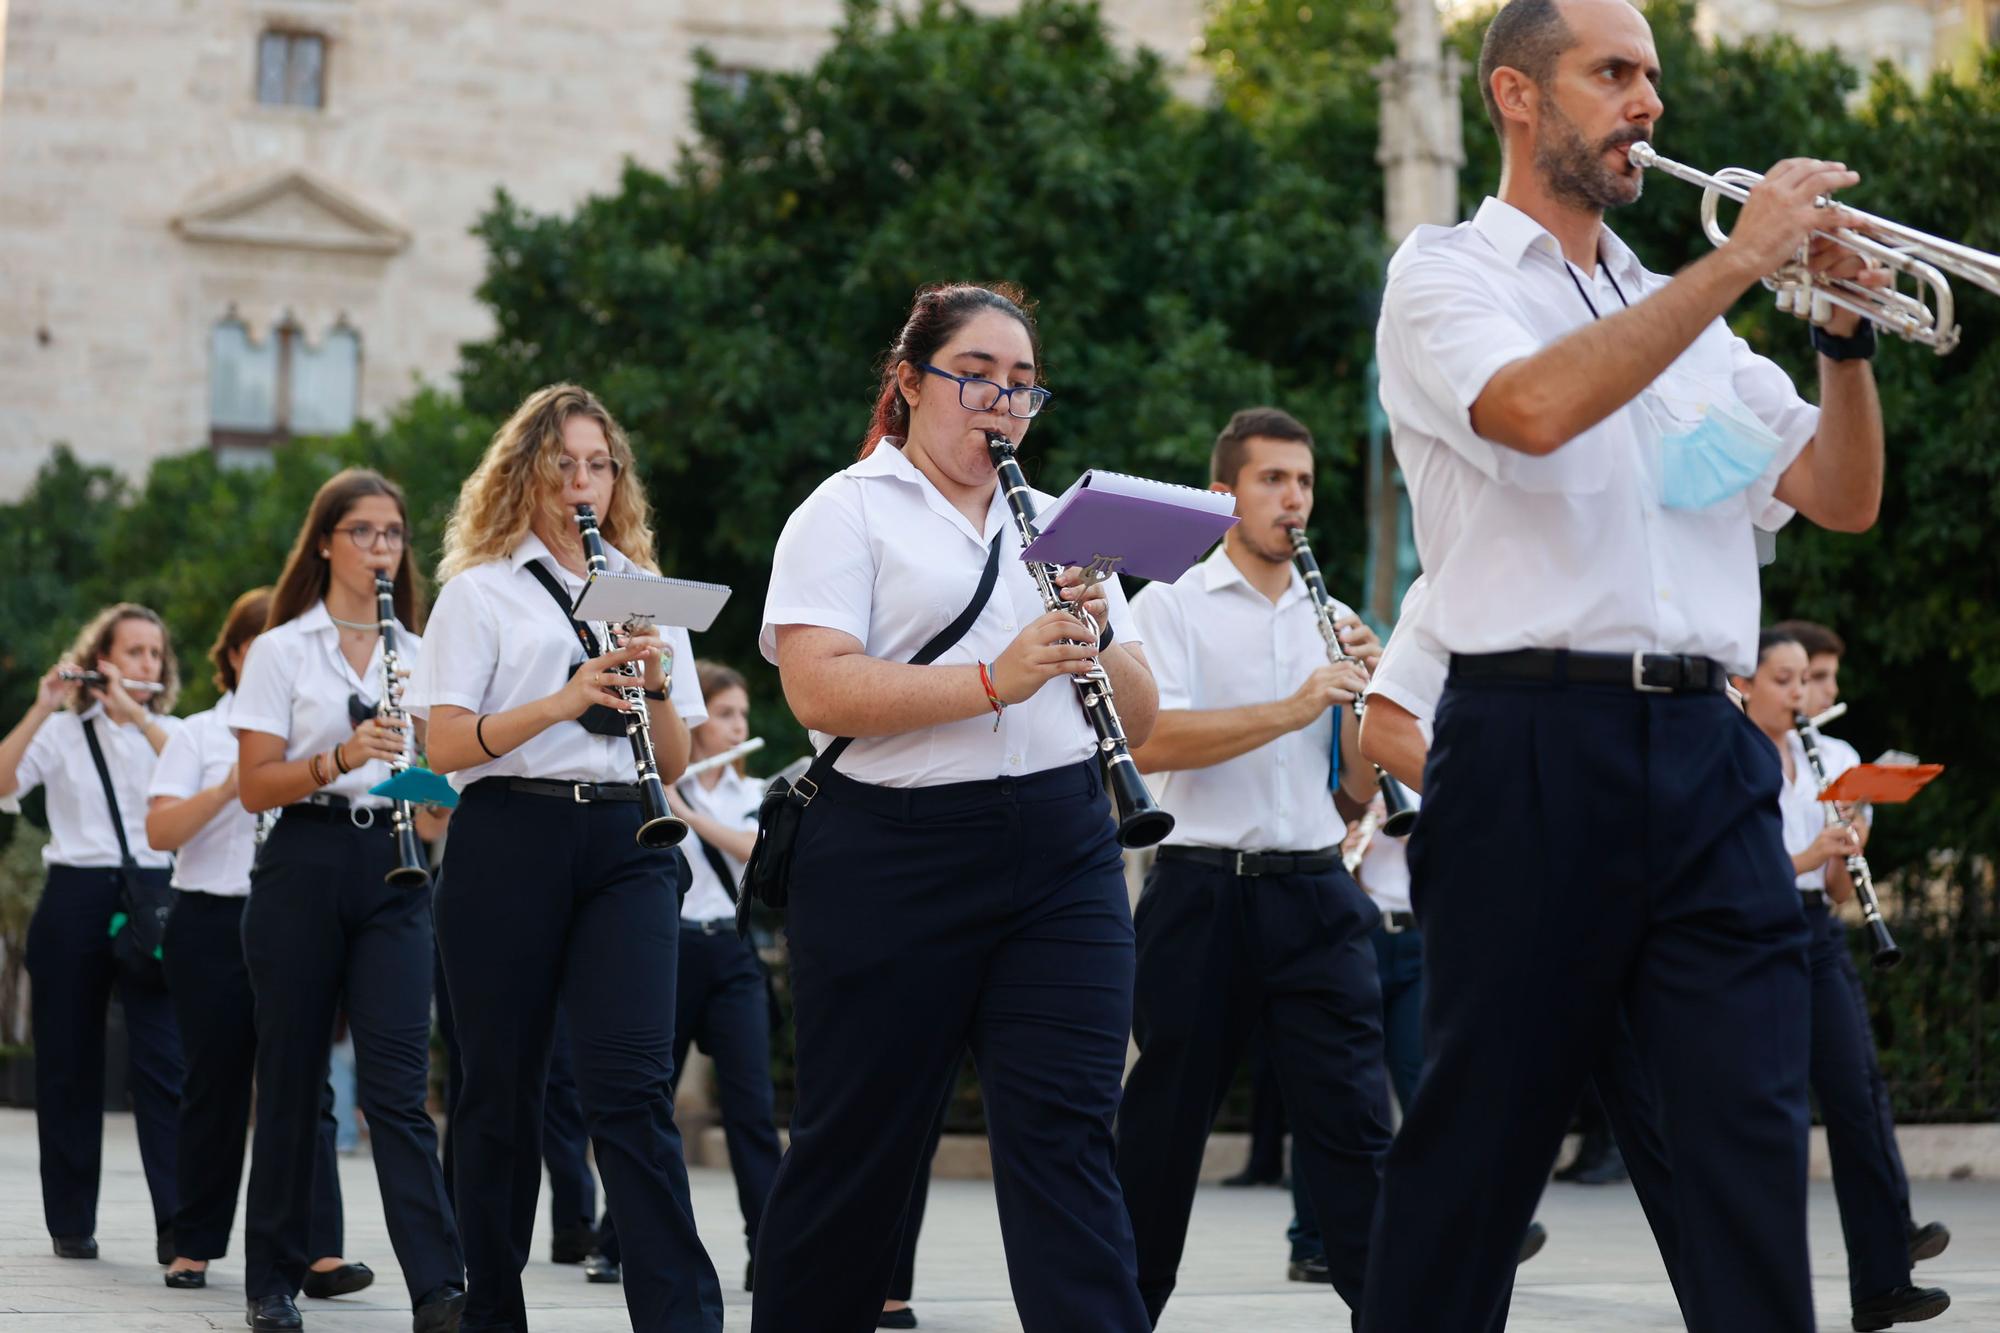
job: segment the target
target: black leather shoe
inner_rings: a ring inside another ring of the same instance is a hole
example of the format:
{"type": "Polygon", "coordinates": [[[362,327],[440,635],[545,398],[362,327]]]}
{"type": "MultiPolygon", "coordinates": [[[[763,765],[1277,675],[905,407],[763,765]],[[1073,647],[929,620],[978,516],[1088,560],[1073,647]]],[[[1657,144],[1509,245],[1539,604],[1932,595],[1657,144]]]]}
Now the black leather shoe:
{"type": "Polygon", "coordinates": [[[1951,1237],[1950,1229],[1940,1222],[1933,1221],[1911,1229],[1909,1233],[1909,1255],[1912,1264],[1937,1257],[1948,1247],[1951,1237]]]}
{"type": "Polygon", "coordinates": [[[754,1292],[754,1258],[747,1262],[744,1279],[744,1292],[754,1292]]]}
{"type": "Polygon", "coordinates": [[[1893,1291],[1858,1303],[1853,1308],[1852,1327],[1858,1333],[1869,1333],[1890,1328],[1893,1324],[1919,1322],[1933,1318],[1948,1309],[1951,1303],[1949,1295],[1941,1288],[1919,1288],[1912,1285],[1906,1285],[1893,1291]]]}
{"type": "Polygon", "coordinates": [[[552,1235],[550,1247],[550,1262],[556,1264],[580,1264],[596,1249],[597,1241],[596,1229],[586,1226],[576,1226],[558,1230],[552,1235]]]}
{"type": "Polygon", "coordinates": [[[1531,1221],[1523,1239],[1517,1260],[1517,1266],[1526,1262],[1539,1253],[1546,1244],[1548,1237],[1547,1229],[1538,1221],[1531,1221]]]}
{"type": "Polygon", "coordinates": [[[599,1284],[618,1284],[622,1282],[622,1272],[619,1264],[599,1254],[592,1254],[584,1260],[583,1269],[587,1282],[599,1284]]]}
{"type": "Polygon", "coordinates": [[[1571,1183],[1586,1185],[1600,1185],[1624,1181],[1630,1178],[1619,1148],[1614,1144],[1609,1146],[1605,1152],[1591,1160],[1575,1162],[1561,1178],[1571,1183]]]}
{"type": "Polygon", "coordinates": [[[246,1303],[246,1325],[253,1330],[283,1333],[303,1329],[303,1322],[292,1297],[288,1295],[273,1295],[249,1299],[246,1303]]]}
{"type": "Polygon", "coordinates": [[[92,1236],[79,1236],[77,1237],[53,1237],[53,1246],[55,1255],[60,1258],[93,1260],[99,1258],[98,1244],[92,1236]]]}
{"type": "Polygon", "coordinates": [[[174,1234],[170,1227],[159,1231],[156,1237],[156,1261],[162,1267],[170,1266],[177,1255],[174,1234]]]}
{"type": "Polygon", "coordinates": [[[367,1265],[359,1263],[344,1263],[333,1270],[320,1271],[308,1269],[303,1279],[302,1290],[305,1296],[316,1299],[330,1299],[362,1290],[372,1285],[375,1275],[367,1265]]]}
{"type": "Polygon", "coordinates": [[[458,1333],[467,1298],[465,1291],[455,1284],[444,1284],[427,1293],[415,1306],[413,1321],[413,1333],[458,1333]]]}
{"type": "Polygon", "coordinates": [[[1330,1268],[1326,1257],[1322,1254],[1300,1259],[1293,1259],[1288,1263],[1287,1276],[1288,1281],[1326,1284],[1331,1282],[1330,1268]]]}
{"type": "Polygon", "coordinates": [[[920,1325],[913,1309],[906,1307],[900,1310],[880,1312],[876,1326],[879,1329],[915,1329],[920,1325]]]}
{"type": "Polygon", "coordinates": [[[1236,1174],[1225,1178],[1218,1183],[1225,1187],[1238,1188],[1279,1185],[1282,1179],[1282,1172],[1262,1173],[1247,1167],[1236,1174]]]}
{"type": "Polygon", "coordinates": [[[205,1288],[206,1282],[205,1270],[184,1269],[167,1271],[163,1276],[165,1286],[172,1289],[192,1290],[205,1288]]]}

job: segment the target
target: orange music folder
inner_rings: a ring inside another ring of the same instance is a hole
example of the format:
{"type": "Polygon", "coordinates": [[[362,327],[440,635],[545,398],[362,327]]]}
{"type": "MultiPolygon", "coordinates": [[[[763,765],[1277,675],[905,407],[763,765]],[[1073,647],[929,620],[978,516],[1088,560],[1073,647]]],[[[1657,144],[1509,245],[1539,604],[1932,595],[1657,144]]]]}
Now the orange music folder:
{"type": "Polygon", "coordinates": [[[1893,804],[1906,802],[1943,771],[1943,764],[1877,764],[1869,763],[1849,768],[1822,791],[1820,800],[1854,803],[1893,804]]]}

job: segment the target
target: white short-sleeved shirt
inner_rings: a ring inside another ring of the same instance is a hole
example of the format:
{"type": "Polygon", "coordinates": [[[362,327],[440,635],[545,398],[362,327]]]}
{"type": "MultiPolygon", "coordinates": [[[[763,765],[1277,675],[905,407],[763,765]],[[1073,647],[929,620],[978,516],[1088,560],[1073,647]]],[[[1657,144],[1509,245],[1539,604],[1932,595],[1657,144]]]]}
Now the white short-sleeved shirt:
{"type": "MultiPolygon", "coordinates": [[[[139,726],[111,723],[99,701],[80,714],[66,708],[48,717],[30,742],[17,769],[17,797],[40,785],[46,786],[46,805],[51,837],[41,853],[44,863],[89,868],[111,868],[121,864],[119,845],[104,792],[82,725],[91,720],[111,777],[132,858],[141,866],[161,869],[172,864],[172,855],[151,849],[145,834],[146,795],[158,758],[139,726]]],[[[177,717],[156,716],[152,720],[172,737],[183,724],[177,717]]]]}
{"type": "MultiPolygon", "coordinates": [[[[1796,731],[1786,733],[1785,743],[1793,761],[1794,775],[1780,792],[1780,805],[1787,854],[1795,855],[1805,850],[1826,826],[1829,806],[1818,799],[1820,786],[1807,759],[1802,741],[1796,731]]],[[[1822,736],[1819,743],[1820,756],[1827,769],[1827,780],[1831,782],[1858,762],[1858,756],[1851,746],[1834,738],[1822,736]]],[[[1826,873],[1823,865],[1796,875],[1796,883],[1801,890],[1825,890],[1826,873]]]]}
{"type": "MultiPolygon", "coordinates": [[[[265,631],[252,642],[232,703],[229,725],[237,732],[254,731],[285,740],[285,758],[289,762],[329,750],[348,739],[356,728],[348,706],[353,695],[372,705],[380,702],[383,690],[381,642],[376,639],[364,673],[357,674],[339,649],[339,631],[322,600],[295,618],[265,631]]],[[[343,797],[358,806],[386,807],[389,799],[369,794],[369,789],[391,776],[387,762],[370,759],[319,790],[343,797]]],[[[397,623],[397,653],[404,668],[422,666],[422,638],[397,623]]]]}
{"type": "MultiPolygon", "coordinates": [[[[1153,669],[1161,710],[1210,711],[1265,704],[1287,697],[1328,660],[1309,591],[1295,569],[1276,604],[1251,585],[1222,546],[1172,584],[1151,583],[1132,598],[1131,613],[1153,669]]],[[[1345,831],[1329,791],[1336,712],[1329,709],[1308,725],[1234,758],[1203,768],[1148,775],[1156,799],[1177,821],[1165,845],[1214,847],[1251,851],[1306,850],[1337,846],[1345,831]]],[[[1346,606],[1334,602],[1335,616],[1351,614],[1346,606]]]]}
{"type": "MultiPolygon", "coordinates": [[[[146,796],[157,797],[187,798],[220,784],[238,761],[238,743],[228,717],[235,696],[226,693],[214,708],[188,717],[161,752],[146,796]]],[[[250,871],[255,852],[257,818],[233,799],[178,850],[172,882],[174,888],[223,896],[247,896],[250,890],[250,871]]]]}
{"type": "MultiPolygon", "coordinates": [[[[712,789],[705,786],[699,777],[681,782],[676,789],[691,808],[731,830],[752,831],[757,828],[757,812],[767,783],[740,775],[730,766],[712,789]]],[[[710,864],[697,835],[691,832],[683,847],[692,870],[692,884],[681,910],[682,919],[699,922],[734,916],[737,906],[730,886],[740,882],[745,863],[716,847],[730,873],[730,885],[723,884],[710,864]]]]}
{"type": "MultiPolygon", "coordinates": [[[[563,568],[539,537],[530,532],[507,558],[479,564],[456,575],[441,589],[426,628],[426,652],[410,683],[407,702],[413,714],[427,719],[433,706],[455,706],[481,714],[501,713],[544,698],[562,688],[585,653],[566,615],[526,566],[537,560],[556,577],[573,604],[587,580],[563,568]]],[[[568,782],[631,783],[635,776],[632,747],[625,735],[597,736],[571,720],[549,727],[499,758],[448,775],[459,791],[486,777],[528,777],[568,782]]],[[[692,727],[706,720],[689,634],[680,627],[662,627],[662,638],[673,656],[669,698],[676,712],[692,727]]],[[[606,561],[609,572],[645,572],[607,543],[606,561]]],[[[591,625],[600,646],[606,642],[604,625],[591,625]]]]}
{"type": "MultiPolygon", "coordinates": [[[[992,538],[1000,532],[1000,577],[969,632],[936,660],[940,666],[992,662],[1044,609],[1034,578],[1020,560],[1021,544],[1005,499],[996,485],[982,528],[975,530],[894,443],[885,439],[865,458],[829,478],[790,516],[777,544],[759,644],[766,659],[776,662],[776,627],[787,624],[835,628],[858,639],[869,657],[905,662],[961,613],[977,587],[992,538]]],[[[1095,737],[1070,684],[1052,679],[1027,701],[1007,707],[996,731],[991,713],[892,736],[858,738],[837,763],[843,776],[888,787],[914,787],[1027,775],[1077,763],[1095,754],[1095,737]]],[[[1116,577],[1103,584],[1116,642],[1130,647],[1140,643],[1116,577]]],[[[823,750],[831,735],[813,732],[814,748],[823,750]]],[[[1038,510],[1053,502],[1049,495],[1033,491],[1038,510]]]]}
{"type": "Polygon", "coordinates": [[[1537,648],[1698,653],[1745,673],[1755,661],[1760,601],[1753,528],[1777,531],[1793,512],[1774,497],[1779,478],[1817,430],[1818,410],[1801,398],[1787,376],[1716,319],[1639,399],[1543,458],[1488,442],[1473,431],[1469,410],[1496,372],[1581,328],[1595,317],[1577,285],[1606,317],[1622,308],[1610,282],[1634,305],[1665,285],[1606,227],[1595,282],[1568,263],[1554,237],[1523,212],[1489,197],[1473,220],[1455,227],[1419,226],[1390,264],[1378,331],[1381,397],[1412,500],[1416,542],[1434,606],[1426,631],[1445,655],[1537,648]],[[1673,510],[1662,505],[1649,405],[1726,402],[1732,395],[1782,441],[1765,473],[1744,491],[1702,511],[1673,510]]]}

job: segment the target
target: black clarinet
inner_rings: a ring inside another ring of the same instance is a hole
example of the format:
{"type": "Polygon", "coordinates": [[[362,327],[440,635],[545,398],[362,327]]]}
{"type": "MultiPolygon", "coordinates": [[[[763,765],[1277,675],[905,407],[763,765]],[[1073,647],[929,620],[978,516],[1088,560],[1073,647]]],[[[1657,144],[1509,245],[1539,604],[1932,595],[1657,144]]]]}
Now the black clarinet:
{"type": "MultiPolygon", "coordinates": [[[[640,846],[653,849],[675,846],[688,834],[688,825],[672,813],[657,765],[643,684],[642,669],[638,663],[625,663],[618,673],[630,678],[630,683],[619,686],[619,693],[630,704],[625,716],[626,734],[633,753],[643,818],[634,838],[640,846]]],[[[593,508],[587,504],[576,505],[575,518],[592,578],[607,569],[608,564],[593,508]]],[[[606,624],[607,648],[616,647],[617,630],[606,624]]]]}
{"type": "MultiPolygon", "coordinates": [[[[1332,605],[1320,568],[1302,528],[1289,528],[1288,535],[1293,551],[1293,562],[1305,583],[1314,606],[1319,630],[1326,646],[1330,663],[1359,661],[1346,652],[1339,638],[1332,605]]],[[[1380,831],[1390,837],[1405,837],[1412,831],[1419,812],[1410,805],[1399,783],[1378,766],[1373,766],[1387,813],[1380,831]]],[[[1365,714],[1365,697],[1358,694],[1352,703],[1357,723],[1365,714]]]]}
{"type": "MultiPolygon", "coordinates": [[[[1883,918],[1867,861],[1858,850],[1844,859],[1873,942],[1873,966],[1878,970],[1887,970],[1896,966],[1902,956],[1883,918]]],[[[1818,787],[1823,791],[1829,783],[1819,749],[1819,730],[1813,719],[1801,713],[1794,716],[1795,726],[1818,787]]],[[[1826,814],[1828,824],[1836,822],[1851,829],[1852,819],[1839,817],[1833,803],[1828,803],[1826,814]]]]}
{"type": "MultiPolygon", "coordinates": [[[[381,637],[382,695],[379,710],[382,717],[400,727],[401,751],[389,764],[392,775],[399,775],[410,767],[411,722],[402,701],[403,683],[397,647],[393,581],[387,576],[377,572],[375,580],[379,632],[381,637]]],[[[412,803],[394,799],[391,804],[391,818],[397,853],[397,865],[386,874],[385,882],[400,887],[426,886],[431,880],[428,862],[416,832],[412,803]]]]}
{"type": "MultiPolygon", "coordinates": [[[[1174,817],[1155,802],[1135,764],[1113,700],[1112,684],[1100,663],[1093,663],[1090,674],[1070,677],[1082,707],[1096,735],[1097,754],[1116,817],[1118,842],[1129,849],[1158,844],[1174,828],[1174,817]]],[[[986,432],[989,454],[1024,548],[1038,536],[1032,495],[1016,458],[1013,442],[1001,432],[986,432]]],[[[1047,611],[1065,611],[1080,620],[1090,638],[1071,642],[1098,644],[1102,638],[1094,618],[1079,605],[1062,599],[1057,581],[1059,567],[1038,562],[1026,562],[1047,611]]]]}

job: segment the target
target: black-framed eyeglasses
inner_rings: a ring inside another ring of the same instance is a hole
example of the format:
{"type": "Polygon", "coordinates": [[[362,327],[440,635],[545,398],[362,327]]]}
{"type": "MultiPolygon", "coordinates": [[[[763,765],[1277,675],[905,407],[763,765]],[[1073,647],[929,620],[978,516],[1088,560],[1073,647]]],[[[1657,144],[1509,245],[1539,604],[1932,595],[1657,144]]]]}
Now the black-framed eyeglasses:
{"type": "Polygon", "coordinates": [[[956,375],[927,363],[915,363],[922,372],[953,381],[959,385],[959,400],[962,407],[972,411],[987,411],[1004,401],[1009,415],[1022,419],[1034,418],[1052,396],[1049,391],[1038,386],[1025,385],[1006,387],[986,379],[956,375]]]}
{"type": "MultiPolygon", "coordinates": [[[[593,480],[615,479],[622,473],[622,465],[615,459],[607,455],[600,455],[589,460],[584,465],[593,480]]],[[[556,459],[557,470],[565,483],[573,479],[579,461],[572,456],[565,454],[556,459]]]]}
{"type": "Polygon", "coordinates": [[[380,528],[368,523],[357,523],[342,527],[337,527],[333,531],[346,534],[357,549],[366,552],[375,548],[378,543],[386,544],[387,549],[398,550],[404,546],[407,534],[402,526],[396,525],[380,528]]]}

